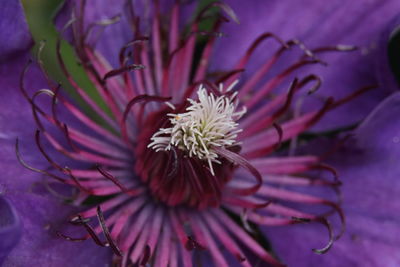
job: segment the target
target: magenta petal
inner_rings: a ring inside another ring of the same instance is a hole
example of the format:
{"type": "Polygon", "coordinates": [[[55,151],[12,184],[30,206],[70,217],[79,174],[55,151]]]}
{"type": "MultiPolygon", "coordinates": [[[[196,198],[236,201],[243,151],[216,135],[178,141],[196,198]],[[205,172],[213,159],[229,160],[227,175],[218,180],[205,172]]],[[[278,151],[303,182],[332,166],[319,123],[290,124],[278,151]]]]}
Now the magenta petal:
{"type": "Polygon", "coordinates": [[[322,229],[317,229],[312,226],[300,225],[288,228],[271,228],[266,230],[267,235],[281,259],[290,266],[361,266],[365,267],[384,266],[400,266],[400,256],[398,252],[400,247],[400,198],[400,167],[398,159],[400,158],[400,99],[400,93],[396,93],[383,101],[368,117],[356,132],[354,149],[348,148],[339,152],[331,162],[336,168],[340,174],[343,185],[342,191],[344,198],[343,207],[347,218],[347,230],[344,236],[334,244],[333,248],[326,255],[316,255],[312,253],[311,248],[324,244],[326,237],[322,229]]]}
{"type": "Polygon", "coordinates": [[[21,229],[22,227],[20,219],[16,212],[14,208],[8,200],[1,196],[0,197],[0,265],[2,264],[9,252],[13,249],[20,239],[21,235],[21,229]]]}
{"type": "MultiPolygon", "coordinates": [[[[154,16],[154,8],[145,1],[137,0],[132,0],[132,5],[128,5],[126,0],[114,0],[111,6],[108,1],[86,1],[84,11],[85,29],[92,28],[91,32],[88,36],[88,40],[91,45],[115,67],[119,67],[119,49],[136,38],[132,31],[135,18],[132,18],[132,14],[140,19],[141,36],[149,36],[150,26],[148,23],[154,16]],[[113,22],[106,26],[103,23],[113,22]],[[93,27],[95,23],[104,25],[102,26],[97,25],[93,27]]],[[[74,8],[80,7],[82,0],[66,0],[55,19],[55,23],[59,30],[62,30],[67,23],[71,20],[71,15],[74,8]]],[[[187,21],[193,13],[193,11],[197,4],[195,0],[193,2],[182,6],[180,20],[187,21]]],[[[159,1],[160,13],[165,14],[170,11],[175,1],[171,0],[159,1]]],[[[72,41],[72,31],[66,30],[64,35],[68,41],[72,41]]]]}
{"type": "MultiPolygon", "coordinates": [[[[328,67],[313,66],[303,73],[314,73],[320,75],[323,79],[323,84],[317,95],[323,97],[332,96],[338,99],[350,94],[358,89],[367,85],[376,84],[383,80],[377,77],[376,68],[376,61],[385,61],[381,54],[380,38],[385,29],[391,27],[389,23],[395,15],[399,14],[399,4],[397,0],[348,1],[344,0],[326,1],[307,0],[303,1],[267,1],[257,0],[245,5],[239,0],[228,0],[227,3],[232,6],[242,24],[229,23],[224,25],[222,30],[227,36],[221,38],[214,55],[212,66],[214,70],[225,70],[230,68],[246,50],[254,39],[264,32],[272,32],[286,40],[294,38],[298,38],[311,48],[322,46],[341,44],[355,45],[359,47],[359,51],[344,53],[336,53],[320,56],[329,63],[328,67]]],[[[367,93],[353,101],[327,114],[316,129],[324,129],[347,125],[357,122],[362,119],[384,98],[399,87],[387,87],[387,84],[383,84],[376,91],[367,93]]],[[[269,41],[256,51],[245,75],[250,75],[276,48],[273,41],[269,41]]],[[[378,76],[392,77],[392,73],[386,67],[378,76]]],[[[285,57],[279,67],[287,66],[291,57],[285,57]]]]}

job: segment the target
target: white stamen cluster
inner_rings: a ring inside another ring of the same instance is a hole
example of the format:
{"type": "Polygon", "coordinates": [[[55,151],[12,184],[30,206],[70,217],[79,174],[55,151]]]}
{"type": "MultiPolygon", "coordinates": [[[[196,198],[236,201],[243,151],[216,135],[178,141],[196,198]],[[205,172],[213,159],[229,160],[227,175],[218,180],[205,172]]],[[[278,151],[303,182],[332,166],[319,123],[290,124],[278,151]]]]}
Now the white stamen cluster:
{"type": "MultiPolygon", "coordinates": [[[[191,105],[185,110],[188,112],[177,114],[168,114],[172,127],[168,128],[162,128],[151,137],[152,142],[147,146],[157,151],[164,150],[168,151],[173,146],[188,152],[189,157],[196,157],[202,160],[207,160],[212,174],[214,174],[212,163],[221,163],[218,159],[218,155],[213,149],[213,147],[229,147],[237,144],[236,139],[237,135],[241,130],[236,122],[246,111],[246,109],[236,112],[237,103],[233,103],[237,92],[228,97],[223,95],[217,97],[213,94],[209,94],[205,88],[201,85],[197,91],[198,100],[188,99],[191,105]]],[[[230,91],[237,82],[234,82],[226,91],[230,91]]],[[[220,85],[219,89],[222,93],[223,86],[220,85]]]]}

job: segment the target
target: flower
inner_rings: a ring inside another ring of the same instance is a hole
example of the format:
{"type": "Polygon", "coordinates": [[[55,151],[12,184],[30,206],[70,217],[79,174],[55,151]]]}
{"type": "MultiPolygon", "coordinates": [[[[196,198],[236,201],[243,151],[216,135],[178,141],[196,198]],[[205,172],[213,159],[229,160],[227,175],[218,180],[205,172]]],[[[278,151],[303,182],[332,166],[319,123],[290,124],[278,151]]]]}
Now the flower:
{"type": "MultiPolygon", "coordinates": [[[[249,260],[241,250],[241,245],[265,261],[276,265],[280,264],[244,230],[233,218],[241,219],[247,231],[253,230],[249,222],[269,225],[292,224],[316,221],[330,228],[325,216],[299,211],[297,206],[289,207],[284,201],[330,206],[342,216],[340,208],[332,201],[277,187],[272,184],[294,184],[320,188],[337,188],[339,182],[294,175],[312,169],[330,169],[319,163],[322,158],[314,156],[284,157],[263,157],[273,151],[281,141],[290,139],[317,122],[322,114],[343,102],[330,100],[318,111],[312,111],[291,119],[287,112],[294,93],[299,93],[299,89],[313,82],[311,93],[318,87],[319,79],[315,74],[299,80],[293,79],[288,92],[278,95],[271,101],[264,101],[266,89],[257,92],[253,98],[246,98],[244,80],[231,92],[239,72],[228,72],[214,83],[205,78],[206,65],[200,65],[198,78],[191,79],[190,70],[195,33],[205,34],[194,27],[176,50],[165,53],[157,53],[168,49],[156,42],[158,27],[154,27],[149,40],[139,32],[129,44],[134,47],[133,57],[123,48],[121,65],[115,70],[85,42],[89,31],[84,28],[82,9],[77,9],[71,25],[74,30],[75,47],[80,60],[110,108],[112,117],[97,107],[97,103],[85,98],[110,127],[105,128],[80,111],[61,91],[60,87],[52,84],[32,95],[25,93],[35,115],[38,129],[35,136],[35,143],[52,169],[33,169],[36,158],[27,159],[17,144],[18,158],[26,167],[76,187],[82,191],[74,204],[78,204],[94,195],[112,195],[109,199],[71,219],[72,224],[83,226],[89,232],[84,238],[92,237],[97,244],[111,246],[116,255],[123,254],[122,265],[130,261],[143,263],[152,262],[156,265],[191,262],[190,253],[210,254],[215,265],[225,265],[230,253],[244,265],[249,265],[249,260]],[[168,54],[169,59],[160,65],[161,69],[147,67],[162,59],[156,55],[168,54]],[[160,136],[167,140],[158,152],[151,143],[160,136]],[[47,151],[50,146],[66,155],[66,160],[47,151]],[[209,129],[215,120],[224,121],[227,127],[209,129]],[[50,104],[38,103],[36,97],[50,95],[50,104]],[[250,107],[248,112],[235,113],[237,105],[250,107]],[[219,109],[207,104],[207,100],[222,105],[219,109]],[[100,240],[98,233],[104,233],[107,243],[100,240]],[[251,116],[253,120],[244,125],[243,120],[251,116]],[[126,71],[134,69],[134,79],[126,71]],[[221,250],[218,244],[226,245],[226,251],[221,250]],[[271,116],[263,116],[270,108],[271,116]],[[211,157],[207,161],[198,155],[211,157]],[[261,174],[265,180],[266,184],[261,184],[261,174]],[[228,216],[222,206],[230,211],[228,216]],[[279,200],[270,203],[270,198],[279,200]],[[77,119],[84,123],[75,124],[77,119]],[[152,82],[159,86],[149,86],[152,82]],[[250,180],[254,175],[255,183],[250,180]],[[114,127],[115,131],[107,131],[114,127]]],[[[257,40],[254,47],[263,39],[270,37],[276,38],[282,46],[282,54],[290,46],[299,45],[312,60],[319,62],[313,53],[296,40],[285,43],[270,33],[257,40]]],[[[68,235],[58,233],[65,238],[78,241],[75,233],[68,235]]],[[[329,244],[316,252],[324,253],[332,245],[332,235],[329,244]]],[[[215,40],[213,31],[203,55],[215,40]]],[[[176,31],[172,28],[172,45],[177,44],[176,31]]],[[[232,17],[231,11],[226,5],[219,6],[232,17]]],[[[155,25],[161,21],[158,15],[153,17],[155,25]]],[[[75,84],[77,90],[85,97],[85,92],[75,84]]],[[[173,13],[172,22],[177,21],[177,14],[173,13]]],[[[246,61],[252,52],[251,48],[245,56],[246,61]]],[[[332,50],[344,50],[342,45],[332,50]]],[[[174,5],[174,13],[180,6],[174,5]]],[[[94,28],[93,24],[88,24],[89,29],[94,28]]],[[[201,21],[201,14],[195,22],[201,21]]],[[[30,148],[28,156],[33,154],[30,148]]]]}

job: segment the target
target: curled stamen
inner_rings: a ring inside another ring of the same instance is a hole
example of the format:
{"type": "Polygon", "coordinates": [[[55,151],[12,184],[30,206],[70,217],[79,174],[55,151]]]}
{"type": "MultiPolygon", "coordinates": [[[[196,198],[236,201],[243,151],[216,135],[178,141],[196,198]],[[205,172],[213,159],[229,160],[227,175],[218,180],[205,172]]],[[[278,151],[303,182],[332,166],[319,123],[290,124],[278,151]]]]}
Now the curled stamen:
{"type": "Polygon", "coordinates": [[[52,95],[48,95],[52,97],[52,102],[51,107],[52,115],[57,126],[58,125],[60,128],[61,123],[58,119],[57,113],[56,110],[56,105],[58,101],[58,96],[61,88],[61,84],[59,83],[55,89],[52,95]]]}
{"type": "Polygon", "coordinates": [[[40,130],[36,130],[35,135],[35,139],[37,146],[39,150],[48,162],[55,168],[61,171],[64,171],[64,168],[62,167],[54,161],[51,158],[46,152],[43,147],[41,143],[40,132],[41,134],[40,130]]]}
{"type": "Polygon", "coordinates": [[[274,122],[272,125],[276,130],[278,134],[278,141],[275,146],[274,149],[275,150],[279,149],[282,143],[283,133],[282,127],[278,124],[274,122]]]}
{"type": "Polygon", "coordinates": [[[118,15],[115,15],[108,19],[102,19],[104,20],[94,22],[94,24],[102,26],[106,26],[119,22],[121,18],[121,14],[116,14],[118,15]]]}
{"type": "Polygon", "coordinates": [[[224,202],[230,205],[235,206],[241,207],[247,209],[260,209],[265,208],[272,204],[272,202],[270,201],[264,201],[260,203],[257,202],[257,203],[252,200],[242,199],[244,198],[238,198],[235,196],[225,196],[224,198],[224,202]]]}
{"type": "Polygon", "coordinates": [[[32,101],[27,92],[25,86],[25,77],[32,63],[32,61],[33,60],[29,59],[24,67],[23,71],[22,71],[20,76],[19,79],[19,87],[21,92],[24,97],[28,102],[29,103],[33,102],[32,101]]]}
{"type": "Polygon", "coordinates": [[[329,240],[326,246],[320,249],[313,249],[311,250],[317,254],[323,254],[330,250],[331,246],[332,247],[334,240],[333,232],[332,227],[329,221],[325,218],[320,218],[316,221],[324,225],[327,229],[329,234],[329,240]]]}
{"type": "Polygon", "coordinates": [[[37,53],[36,59],[39,64],[40,68],[44,75],[46,79],[47,84],[52,88],[53,86],[54,88],[54,82],[51,80],[49,75],[46,69],[42,60],[42,55],[43,49],[44,49],[46,44],[46,40],[41,40],[39,44],[38,50],[37,53]]]}
{"type": "Polygon", "coordinates": [[[73,217],[72,217],[69,222],[70,224],[75,225],[82,225],[82,223],[86,223],[90,222],[90,219],[88,218],[84,218],[80,215],[78,215],[73,217]]]}
{"type": "Polygon", "coordinates": [[[255,40],[247,51],[246,54],[247,57],[250,57],[258,46],[265,40],[271,38],[272,38],[282,45],[283,48],[287,49],[290,47],[288,43],[284,42],[280,37],[271,32],[267,32],[262,34],[255,40]]]}
{"type": "Polygon", "coordinates": [[[127,194],[136,195],[134,190],[131,190],[127,188],[116,178],[108,172],[106,171],[98,165],[96,165],[96,168],[104,177],[112,182],[122,190],[120,191],[127,193],[127,194]]]}
{"type": "Polygon", "coordinates": [[[225,82],[225,81],[229,79],[235,75],[241,73],[245,71],[245,69],[236,69],[238,70],[233,70],[223,74],[223,76],[219,78],[216,82],[216,84],[220,84],[225,82]]]}
{"type": "Polygon", "coordinates": [[[312,50],[312,53],[317,54],[315,53],[332,52],[351,52],[357,50],[358,48],[357,46],[347,45],[338,45],[334,46],[320,47],[312,50]]]}
{"type": "MultiPolygon", "coordinates": [[[[315,55],[312,50],[308,49],[305,45],[304,43],[297,39],[293,39],[287,42],[287,44],[291,46],[292,45],[297,45],[304,53],[304,57],[308,57],[319,61],[319,60],[315,55]]],[[[324,64],[326,64],[325,62],[324,64]]]]}
{"type": "Polygon", "coordinates": [[[71,189],[74,191],[72,192],[71,196],[66,196],[57,192],[56,190],[52,188],[48,180],[48,176],[46,175],[43,180],[43,184],[48,191],[53,195],[58,198],[64,201],[70,201],[74,200],[78,196],[79,192],[75,187],[71,189]]]}
{"type": "Polygon", "coordinates": [[[71,138],[68,127],[65,123],[61,126],[62,128],[62,132],[63,130],[66,139],[69,145],[74,151],[79,153],[80,149],[74,144],[71,138]]]}
{"type": "Polygon", "coordinates": [[[128,135],[126,127],[126,121],[129,113],[132,107],[136,104],[141,103],[139,102],[144,102],[146,103],[151,101],[160,102],[164,102],[168,101],[172,99],[171,97],[164,97],[156,96],[144,95],[140,95],[138,96],[137,96],[131,100],[130,100],[125,109],[123,115],[121,123],[121,129],[124,140],[128,142],[128,135]]]}
{"type": "MultiPolygon", "coordinates": [[[[346,221],[344,213],[342,209],[339,205],[341,201],[341,197],[340,190],[339,192],[336,188],[335,191],[337,193],[338,197],[339,198],[338,203],[332,203],[334,202],[325,203],[333,208],[332,212],[333,213],[335,210],[339,216],[341,224],[341,227],[339,232],[334,239],[337,240],[341,238],[341,237],[344,233],[346,229],[346,221]]],[[[332,214],[331,213],[327,213],[326,215],[332,214]]]]}
{"type": "MultiPolygon", "coordinates": [[[[118,127],[114,120],[111,119],[109,115],[104,112],[86,93],[85,91],[81,89],[70,73],[67,68],[61,52],[61,35],[77,20],[73,17],[63,28],[60,34],[58,35],[56,45],[56,51],[57,61],[59,64],[63,73],[69,82],[81,97],[89,104],[92,109],[106,121],[109,125],[114,127],[114,129],[118,127]]],[[[79,19],[78,22],[82,22],[79,19]]]]}
{"type": "Polygon", "coordinates": [[[92,191],[84,187],[79,181],[72,173],[72,172],[68,167],[64,167],[62,170],[63,172],[68,174],[73,181],[79,189],[86,193],[91,194],[92,194],[92,191]]]}
{"type": "Polygon", "coordinates": [[[104,216],[103,214],[100,206],[98,206],[97,209],[97,215],[100,225],[107,240],[109,245],[112,249],[114,253],[118,256],[123,256],[122,252],[114,241],[111,236],[108,228],[105,223],[104,216]]]}
{"type": "Polygon", "coordinates": [[[67,184],[68,184],[66,180],[62,178],[47,171],[35,168],[27,164],[22,158],[20,154],[19,147],[19,140],[17,137],[15,145],[15,150],[17,158],[17,159],[22,166],[30,170],[53,178],[62,183],[67,184]]]}
{"type": "Polygon", "coordinates": [[[36,98],[37,97],[43,94],[53,97],[54,95],[53,91],[52,91],[48,89],[41,89],[37,91],[36,91],[32,97],[31,100],[31,106],[34,119],[38,127],[41,131],[44,131],[44,127],[39,118],[38,113],[44,116],[46,116],[45,112],[37,106],[35,102],[36,98]]]}
{"type": "Polygon", "coordinates": [[[300,85],[297,78],[294,78],[294,79],[290,85],[286,100],[286,101],[283,106],[274,113],[271,116],[271,120],[274,120],[279,118],[280,117],[289,109],[292,102],[293,97],[296,90],[296,89],[300,87],[300,85]]]}
{"type": "MultiPolygon", "coordinates": [[[[96,244],[102,247],[106,247],[108,243],[104,243],[100,240],[95,231],[88,223],[88,219],[81,218],[83,217],[79,215],[75,216],[70,222],[71,224],[79,226],[84,226],[85,229],[96,244]]],[[[80,239],[82,238],[77,238],[80,239]]]]}
{"type": "Polygon", "coordinates": [[[148,41],[149,39],[148,37],[142,36],[144,37],[140,37],[133,40],[124,45],[120,50],[119,57],[119,59],[121,66],[124,66],[125,62],[125,56],[126,50],[130,47],[134,47],[135,45],[139,45],[143,43],[144,42],[148,41]]]}
{"type": "Polygon", "coordinates": [[[254,135],[268,127],[283,115],[290,108],[291,104],[294,94],[299,87],[297,78],[295,78],[290,85],[288,91],[286,98],[286,100],[282,107],[280,108],[271,115],[259,121],[246,129],[246,131],[241,133],[240,138],[243,139],[246,137],[254,135]]]}
{"type": "MultiPolygon", "coordinates": [[[[105,27],[116,23],[120,21],[121,17],[120,13],[109,18],[104,19],[99,21],[96,21],[92,23],[89,25],[88,26],[84,34],[83,38],[85,42],[89,39],[89,37],[93,31],[96,26],[100,26],[102,27],[101,30],[104,30],[105,27]]],[[[101,34],[101,32],[97,34],[97,36],[98,38],[101,34]]],[[[96,40],[94,43],[95,43],[98,41],[96,40]]]]}
{"type": "Polygon", "coordinates": [[[250,109],[254,108],[254,106],[273,89],[280,84],[291,74],[295,71],[299,69],[308,65],[317,64],[321,64],[321,61],[317,60],[313,60],[305,59],[307,60],[302,60],[295,63],[290,66],[284,70],[272,79],[267,82],[260,90],[255,93],[254,97],[245,102],[246,106],[250,109]]]}
{"type": "Polygon", "coordinates": [[[350,101],[359,96],[372,89],[375,89],[379,87],[376,85],[369,85],[371,86],[366,86],[361,88],[353,93],[334,102],[330,109],[333,109],[342,105],[350,101]]]}
{"type": "Polygon", "coordinates": [[[222,93],[215,84],[208,81],[205,81],[201,84],[205,85],[204,88],[209,92],[213,94],[218,97],[222,95],[222,93]]]}
{"type": "Polygon", "coordinates": [[[104,83],[109,78],[125,73],[123,72],[128,72],[134,70],[140,70],[145,68],[145,66],[144,65],[136,64],[132,64],[130,65],[129,65],[122,67],[121,68],[110,71],[105,74],[102,80],[103,80],[104,83]]]}
{"type": "Polygon", "coordinates": [[[179,168],[179,164],[178,155],[175,147],[171,147],[170,157],[172,154],[172,157],[168,159],[171,161],[171,164],[167,164],[167,166],[171,166],[172,167],[169,171],[167,178],[169,177],[170,178],[174,177],[177,173],[179,168]]]}
{"type": "Polygon", "coordinates": [[[247,215],[248,209],[244,208],[242,213],[240,215],[240,219],[242,224],[246,230],[248,232],[254,234],[255,232],[253,228],[251,227],[247,218],[247,215]]]}
{"type": "Polygon", "coordinates": [[[232,191],[243,194],[250,194],[248,195],[255,193],[261,187],[262,183],[262,177],[258,170],[251,165],[247,160],[238,154],[228,150],[222,147],[216,147],[212,148],[222,157],[225,158],[235,164],[237,164],[242,167],[248,170],[256,179],[257,183],[253,186],[249,188],[243,189],[236,189],[232,190],[232,191]]]}
{"type": "Polygon", "coordinates": [[[335,168],[334,168],[330,166],[325,164],[320,163],[318,164],[313,166],[313,168],[318,169],[320,169],[325,170],[329,172],[333,175],[334,181],[337,185],[340,185],[341,183],[338,177],[339,176],[335,168]]]}
{"type": "Polygon", "coordinates": [[[192,33],[194,34],[198,34],[204,36],[210,36],[221,37],[225,35],[223,32],[211,31],[193,31],[192,33]]]}
{"type": "Polygon", "coordinates": [[[77,242],[81,242],[86,240],[91,236],[87,236],[80,238],[76,238],[68,236],[58,231],[56,233],[59,237],[63,238],[68,241],[77,242]]]}
{"type": "Polygon", "coordinates": [[[58,116],[56,110],[57,99],[59,91],[61,87],[61,83],[56,87],[54,92],[50,90],[46,89],[43,89],[36,92],[32,98],[32,110],[36,123],[38,127],[41,131],[45,132],[45,130],[40,121],[38,115],[38,113],[45,117],[51,122],[55,124],[64,134],[68,143],[70,146],[74,151],[78,151],[79,150],[75,144],[72,141],[70,137],[68,127],[65,123],[61,123],[58,118],[58,116]],[[35,97],[41,95],[41,94],[45,94],[51,97],[52,99],[51,109],[52,111],[52,117],[51,117],[43,112],[35,103],[35,97]]]}
{"type": "Polygon", "coordinates": [[[299,87],[302,87],[308,83],[314,81],[315,83],[307,92],[308,95],[310,95],[317,91],[320,87],[322,83],[322,79],[318,76],[314,74],[311,74],[302,79],[299,83],[299,87]]]}
{"type": "Polygon", "coordinates": [[[313,249],[311,250],[317,254],[323,254],[329,251],[333,244],[334,240],[333,232],[332,227],[330,223],[326,218],[320,217],[316,219],[307,218],[297,217],[293,217],[292,215],[291,219],[296,223],[309,223],[314,221],[323,225],[327,228],[329,236],[329,240],[326,246],[320,249],[313,249]]]}

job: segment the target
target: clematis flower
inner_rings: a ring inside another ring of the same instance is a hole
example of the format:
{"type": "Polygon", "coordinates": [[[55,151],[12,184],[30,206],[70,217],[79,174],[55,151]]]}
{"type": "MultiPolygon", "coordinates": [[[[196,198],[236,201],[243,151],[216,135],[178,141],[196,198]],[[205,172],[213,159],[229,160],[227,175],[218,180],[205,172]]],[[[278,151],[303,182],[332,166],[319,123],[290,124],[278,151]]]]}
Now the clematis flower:
{"type": "MultiPolygon", "coordinates": [[[[58,58],[63,71],[75,89],[93,110],[96,118],[87,115],[62,92],[62,88],[49,80],[48,89],[30,83],[32,76],[39,84],[36,72],[26,68],[20,80],[20,88],[31,108],[33,112],[37,130],[32,140],[21,134],[19,140],[36,145],[37,149],[16,145],[17,157],[22,166],[80,190],[71,200],[83,210],[70,218],[71,225],[80,226],[88,233],[78,237],[79,232],[66,233],[58,231],[59,236],[71,241],[81,241],[91,238],[98,245],[111,247],[116,261],[123,266],[134,263],[158,266],[191,265],[192,261],[212,257],[207,263],[219,266],[234,264],[250,266],[254,256],[269,264],[279,266],[280,262],[259,242],[254,225],[273,226],[299,224],[303,227],[313,227],[304,224],[315,222],[329,229],[329,242],[324,248],[313,251],[324,254],[332,245],[334,237],[328,218],[332,211],[338,214],[343,224],[344,214],[329,190],[337,191],[340,184],[333,169],[321,163],[322,156],[285,156],[271,155],[279,146],[313,126],[325,113],[350,100],[366,88],[336,100],[329,98],[319,108],[296,115],[292,115],[291,104],[295,94],[301,94],[301,89],[312,94],[320,85],[320,76],[307,74],[299,78],[290,77],[296,69],[308,64],[317,64],[323,62],[317,55],[322,51],[340,52],[353,49],[348,46],[323,47],[310,50],[297,40],[284,41],[270,32],[258,37],[235,66],[223,73],[208,73],[208,64],[212,58],[211,50],[219,35],[219,25],[228,19],[237,20],[232,10],[225,4],[213,4],[224,11],[215,16],[214,27],[208,32],[200,29],[200,23],[207,18],[210,6],[199,12],[185,32],[179,24],[181,7],[175,3],[171,10],[156,4],[149,7],[149,21],[140,17],[147,7],[128,6],[127,25],[131,25],[129,41],[106,51],[95,46],[97,26],[107,24],[112,20],[86,16],[88,8],[84,3],[68,2],[63,12],[72,11],[72,19],[65,20],[63,31],[70,31],[76,54],[109,110],[105,111],[75,82],[65,66],[60,52],[58,58]],[[266,64],[252,76],[240,78],[256,48],[267,39],[275,39],[279,47],[266,64]],[[292,62],[275,64],[289,49],[299,47],[302,54],[292,62]],[[332,181],[304,172],[322,170],[330,172],[336,177],[332,181]],[[284,66],[281,74],[268,76],[278,66],[284,66]],[[40,153],[47,162],[44,167],[37,163],[40,153]],[[197,35],[205,36],[203,45],[198,48],[197,35]],[[303,187],[306,192],[295,191],[288,186],[303,187]],[[201,51],[200,61],[195,61],[195,51],[201,51]],[[84,205],[94,201],[98,203],[89,209],[84,205]],[[308,193],[314,188],[322,197],[308,193]],[[163,7],[171,13],[159,12],[163,7]],[[288,89],[280,93],[279,86],[288,89]],[[64,158],[51,150],[60,151],[64,158]],[[34,94],[29,90],[39,88],[34,94]]],[[[52,222],[66,219],[66,214],[57,214],[60,203],[56,200],[35,201],[36,206],[48,207],[52,222]]],[[[74,258],[75,262],[93,264],[106,261],[106,249],[87,260],[74,258]]],[[[8,264],[18,264],[12,256],[8,264]]],[[[47,189],[57,195],[54,188],[47,189]]],[[[50,257],[50,262],[58,262],[50,257]]]]}

